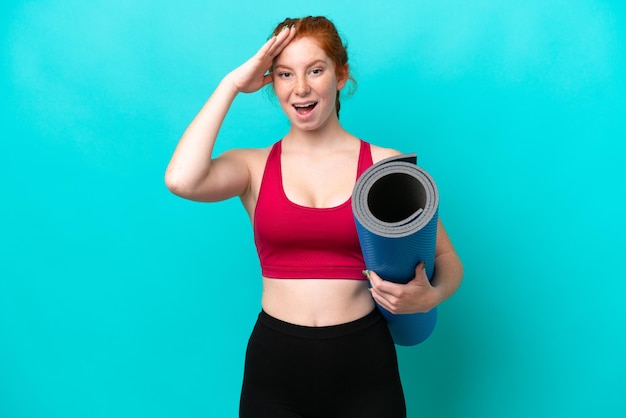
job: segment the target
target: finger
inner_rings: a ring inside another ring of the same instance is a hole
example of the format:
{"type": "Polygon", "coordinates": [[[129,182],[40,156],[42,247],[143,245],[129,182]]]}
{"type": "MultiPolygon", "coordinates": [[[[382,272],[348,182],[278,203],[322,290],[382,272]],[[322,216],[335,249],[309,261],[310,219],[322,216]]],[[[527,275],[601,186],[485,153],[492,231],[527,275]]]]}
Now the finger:
{"type": "Polygon", "coordinates": [[[363,270],[362,272],[372,285],[375,285],[375,283],[379,277],[374,271],[370,270],[363,270]]]}
{"type": "Polygon", "coordinates": [[[415,272],[415,276],[412,282],[417,282],[421,284],[425,282],[429,282],[429,279],[426,273],[425,266],[425,262],[420,262],[416,267],[415,272]]]}
{"type": "Polygon", "coordinates": [[[388,281],[384,280],[374,272],[370,272],[371,281],[372,285],[380,295],[384,295],[386,297],[391,300],[396,299],[402,295],[403,291],[403,285],[388,281]]]}
{"type": "Polygon", "coordinates": [[[373,289],[380,295],[387,294],[388,292],[386,288],[386,282],[375,272],[370,270],[366,270],[367,276],[373,289]]]}
{"type": "Polygon", "coordinates": [[[294,37],[296,32],[295,27],[286,27],[274,37],[275,41],[271,46],[268,51],[268,52],[271,57],[275,57],[280,54],[285,47],[289,44],[294,37]]]}
{"type": "Polygon", "coordinates": [[[270,52],[275,45],[277,41],[277,35],[273,36],[265,42],[261,48],[257,51],[257,56],[262,57],[263,57],[270,54],[270,52]]]}
{"type": "Polygon", "coordinates": [[[427,278],[426,272],[425,269],[425,264],[422,262],[421,262],[416,266],[415,271],[414,279],[419,278],[423,278],[421,277],[427,278]]]}
{"type": "Polygon", "coordinates": [[[385,294],[393,297],[397,297],[401,289],[397,289],[398,285],[394,283],[383,280],[376,272],[369,270],[364,270],[364,273],[369,280],[372,287],[381,295],[385,294]]]}
{"type": "Polygon", "coordinates": [[[397,308],[396,304],[397,298],[387,294],[382,293],[373,288],[372,288],[371,292],[374,300],[382,307],[390,312],[394,313],[397,308]]]}

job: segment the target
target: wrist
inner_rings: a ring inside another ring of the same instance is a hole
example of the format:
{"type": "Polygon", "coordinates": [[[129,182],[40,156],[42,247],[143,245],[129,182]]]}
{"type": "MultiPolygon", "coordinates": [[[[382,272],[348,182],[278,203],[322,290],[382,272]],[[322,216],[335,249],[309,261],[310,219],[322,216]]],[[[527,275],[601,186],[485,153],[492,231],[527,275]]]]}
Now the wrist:
{"type": "Polygon", "coordinates": [[[226,90],[232,95],[235,96],[239,93],[241,92],[241,91],[237,85],[233,78],[232,73],[229,73],[224,77],[220,83],[220,86],[226,90]]]}

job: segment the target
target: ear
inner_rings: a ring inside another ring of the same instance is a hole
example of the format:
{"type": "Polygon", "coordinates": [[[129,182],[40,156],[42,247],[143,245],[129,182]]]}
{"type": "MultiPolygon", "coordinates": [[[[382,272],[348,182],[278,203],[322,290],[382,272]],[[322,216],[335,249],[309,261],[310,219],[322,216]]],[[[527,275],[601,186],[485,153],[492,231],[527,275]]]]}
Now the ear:
{"type": "Polygon", "coordinates": [[[337,74],[337,90],[340,90],[344,88],[347,83],[349,76],[349,68],[348,64],[344,65],[338,69],[337,74]]]}

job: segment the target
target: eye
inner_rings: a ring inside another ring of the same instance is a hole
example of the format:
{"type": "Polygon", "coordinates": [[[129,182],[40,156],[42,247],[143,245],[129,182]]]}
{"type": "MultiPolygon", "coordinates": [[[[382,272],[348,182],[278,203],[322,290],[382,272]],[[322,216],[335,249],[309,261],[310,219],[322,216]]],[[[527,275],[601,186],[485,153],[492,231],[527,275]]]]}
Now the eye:
{"type": "Polygon", "coordinates": [[[278,73],[278,77],[283,79],[287,79],[287,78],[291,77],[291,73],[290,72],[282,71],[278,73]]]}
{"type": "Polygon", "coordinates": [[[311,74],[316,75],[318,75],[322,73],[323,71],[323,69],[321,68],[316,68],[311,70],[311,74]]]}

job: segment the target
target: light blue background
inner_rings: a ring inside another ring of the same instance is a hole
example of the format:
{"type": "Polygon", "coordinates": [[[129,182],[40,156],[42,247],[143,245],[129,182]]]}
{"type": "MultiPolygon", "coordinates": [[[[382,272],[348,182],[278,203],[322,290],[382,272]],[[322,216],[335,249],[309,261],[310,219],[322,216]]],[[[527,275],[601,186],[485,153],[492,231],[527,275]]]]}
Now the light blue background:
{"type": "MultiPolygon", "coordinates": [[[[223,75],[257,50],[275,24],[287,16],[322,14],[332,17],[347,40],[359,89],[342,103],[342,122],[351,132],[375,143],[419,154],[420,164],[435,177],[441,193],[440,212],[467,270],[460,292],[440,307],[438,328],[426,344],[398,350],[410,417],[626,417],[626,334],[623,209],[626,124],[626,15],[623,1],[561,0],[496,1],[428,0],[354,2],[160,1],[41,1],[4,2],[0,9],[1,44],[0,345],[0,418],[166,417],[236,417],[246,341],[260,306],[259,272],[249,223],[237,200],[210,205],[185,201],[168,193],[163,182],[164,169],[180,135],[223,75]]],[[[289,127],[277,104],[264,93],[238,97],[225,123],[217,148],[267,146],[289,127]]]]}

